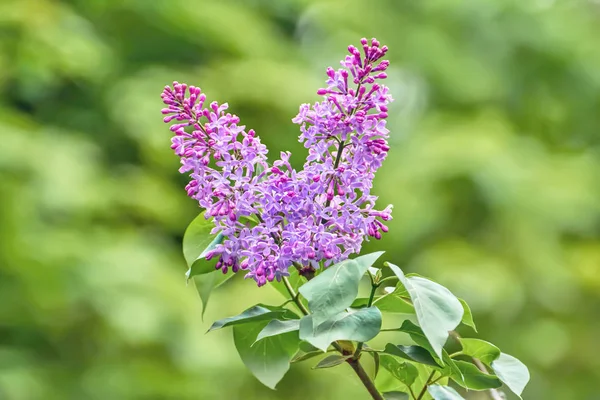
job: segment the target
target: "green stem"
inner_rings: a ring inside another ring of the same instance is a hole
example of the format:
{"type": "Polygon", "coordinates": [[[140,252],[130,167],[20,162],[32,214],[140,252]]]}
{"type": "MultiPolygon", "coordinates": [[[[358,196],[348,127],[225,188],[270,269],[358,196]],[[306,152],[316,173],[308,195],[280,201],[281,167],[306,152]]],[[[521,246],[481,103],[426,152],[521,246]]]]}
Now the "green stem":
{"type": "Polygon", "coordinates": [[[282,279],[286,288],[290,295],[292,300],[304,315],[308,315],[310,313],[309,312],[299,298],[298,293],[296,293],[294,289],[292,287],[287,277],[283,277],[282,279]]]}
{"type": "Polygon", "coordinates": [[[427,380],[421,391],[417,397],[416,400],[421,400],[422,398],[425,394],[427,390],[427,388],[431,381],[435,372],[436,371],[432,371],[427,380]]]}
{"type": "MultiPolygon", "coordinates": [[[[384,400],[382,396],[375,387],[374,383],[370,378],[358,360],[353,358],[350,358],[346,361],[355,372],[371,396],[373,400],[384,400]]],[[[293,301],[304,315],[309,315],[309,312],[299,298],[299,297],[291,285],[287,277],[283,277],[284,284],[293,301]]],[[[332,345],[338,352],[344,355],[348,355],[337,342],[333,342],[332,345]]]]}
{"type": "MultiPolygon", "coordinates": [[[[379,285],[375,283],[373,277],[369,271],[367,271],[367,273],[370,279],[371,283],[371,289],[370,296],[368,302],[367,307],[371,307],[373,303],[374,298],[376,291],[379,286],[379,285]]],[[[353,356],[354,359],[358,360],[364,344],[364,342],[359,342],[357,346],[357,348],[353,356]]]]}

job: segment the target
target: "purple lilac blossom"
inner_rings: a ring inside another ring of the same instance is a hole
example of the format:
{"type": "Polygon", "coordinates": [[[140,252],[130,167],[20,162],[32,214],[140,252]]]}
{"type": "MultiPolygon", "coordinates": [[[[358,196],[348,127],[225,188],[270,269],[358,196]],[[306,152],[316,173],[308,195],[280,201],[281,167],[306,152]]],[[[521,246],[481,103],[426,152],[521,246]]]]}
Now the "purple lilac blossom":
{"type": "Polygon", "coordinates": [[[341,70],[327,69],[327,87],[317,90],[324,100],[313,105],[303,104],[293,122],[301,126],[300,140],[309,151],[302,171],[295,171],[290,164],[290,152],[285,152],[269,167],[266,161],[267,150],[252,130],[246,133],[237,116],[226,114],[227,104],[212,103],[209,108],[202,108],[205,97],[198,88],[191,86],[186,98],[186,85],[175,82],[172,88],[166,87],[163,94],[165,122],[178,121],[170,127],[175,134],[172,147],[181,158],[180,173],[190,172],[191,181],[186,188],[189,196],[197,200],[208,218],[213,217],[215,224],[214,233],[222,232],[227,239],[206,257],[220,256],[216,267],[226,273],[230,267],[235,273],[240,268],[248,271],[246,276],[255,279],[259,286],[287,275],[290,266],[326,267],[359,252],[366,237],[381,238],[381,233],[388,230],[383,221],[391,220],[391,205],[382,210],[374,209],[377,196],[370,194],[374,175],[388,153],[387,104],[393,100],[386,87],[376,82],[385,78],[389,62],[381,59],[388,50],[376,40],[361,39],[363,54],[353,45],[348,48],[350,54],[341,63],[341,70]],[[253,215],[260,220],[258,224],[249,224],[239,218],[253,215]]]}

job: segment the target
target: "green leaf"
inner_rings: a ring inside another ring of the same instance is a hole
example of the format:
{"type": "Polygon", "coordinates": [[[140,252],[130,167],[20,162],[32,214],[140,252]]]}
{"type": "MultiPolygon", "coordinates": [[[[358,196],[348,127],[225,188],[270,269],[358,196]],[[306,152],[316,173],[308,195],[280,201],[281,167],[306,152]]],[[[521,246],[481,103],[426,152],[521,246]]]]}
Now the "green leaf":
{"type": "Polygon", "coordinates": [[[255,343],[255,340],[259,332],[263,330],[267,323],[264,321],[254,323],[234,326],[233,330],[234,342],[237,350],[243,362],[246,366],[259,381],[269,388],[274,389],[276,385],[283,377],[289,369],[290,363],[290,359],[298,347],[299,341],[297,332],[291,332],[275,336],[265,338],[255,343]]]}
{"type": "Polygon", "coordinates": [[[467,338],[460,338],[459,340],[463,348],[462,353],[469,356],[476,358],[480,360],[487,365],[491,365],[491,363],[499,357],[501,353],[499,348],[492,344],[488,342],[479,339],[467,338]]]}
{"type": "Polygon", "coordinates": [[[380,354],[377,352],[372,352],[368,353],[371,354],[373,358],[374,362],[374,378],[376,378],[378,374],[380,366],[380,354]]]}
{"type": "Polygon", "coordinates": [[[299,288],[300,293],[308,300],[309,307],[313,314],[313,322],[315,326],[330,317],[336,315],[351,306],[358,293],[359,282],[361,278],[372,264],[384,253],[382,252],[377,252],[341,262],[329,267],[310,281],[299,288]]]}
{"type": "Polygon", "coordinates": [[[469,306],[466,302],[465,300],[459,298],[458,300],[459,300],[463,308],[464,312],[463,317],[461,321],[464,325],[466,325],[470,327],[477,333],[477,329],[475,324],[473,318],[472,312],[469,306]]]}
{"type": "Polygon", "coordinates": [[[397,276],[408,292],[414,306],[419,324],[438,357],[442,358],[442,350],[451,330],[455,329],[461,321],[464,313],[463,307],[460,302],[447,288],[432,281],[419,276],[405,276],[400,268],[388,262],[387,264],[397,276]]]}
{"type": "Polygon", "coordinates": [[[505,383],[513,393],[520,397],[530,378],[529,372],[526,366],[518,359],[505,353],[501,353],[497,360],[492,362],[491,367],[501,381],[505,383]]]}
{"type": "Polygon", "coordinates": [[[352,355],[347,356],[339,355],[341,354],[337,354],[333,355],[330,355],[321,360],[313,369],[328,368],[333,367],[339,365],[343,363],[348,359],[352,357],[352,355]]]}
{"type": "Polygon", "coordinates": [[[464,400],[464,398],[460,395],[452,388],[448,386],[434,385],[428,386],[427,390],[435,400],[464,400]]]}
{"type": "Polygon", "coordinates": [[[388,392],[382,393],[384,399],[387,400],[408,400],[410,396],[406,393],[397,391],[390,391],[392,392],[388,392]]]}
{"type": "Polygon", "coordinates": [[[417,368],[413,365],[409,363],[405,362],[400,362],[395,358],[389,355],[383,354],[380,357],[381,366],[387,370],[397,379],[408,386],[412,385],[419,374],[417,368]]]}
{"type": "Polygon", "coordinates": [[[383,352],[389,354],[420,363],[437,367],[438,365],[434,358],[432,356],[425,348],[418,346],[408,346],[396,345],[388,343],[385,348],[383,352]]]}
{"type": "Polygon", "coordinates": [[[293,318],[297,318],[294,313],[287,309],[274,307],[263,305],[256,305],[246,310],[239,315],[222,319],[213,323],[208,332],[218,329],[229,326],[260,321],[268,321],[282,317],[293,318]]]}
{"type": "Polygon", "coordinates": [[[376,299],[373,304],[377,306],[382,312],[410,314],[415,314],[415,309],[410,301],[409,294],[401,283],[393,291],[376,299]]]}
{"type": "Polygon", "coordinates": [[[305,352],[300,351],[294,355],[290,362],[293,363],[304,361],[323,354],[325,352],[318,350],[315,351],[305,352]]]}
{"type": "Polygon", "coordinates": [[[375,307],[370,307],[357,310],[350,310],[350,312],[342,312],[332,316],[315,327],[313,321],[313,316],[309,315],[302,318],[300,322],[300,338],[305,341],[326,352],[331,342],[338,340],[351,340],[361,342],[365,342],[373,338],[379,333],[381,326],[381,312],[375,307]]]}
{"type": "Polygon", "coordinates": [[[227,274],[224,274],[220,271],[215,271],[209,274],[198,275],[193,277],[193,282],[201,300],[202,306],[201,318],[203,319],[212,291],[217,288],[223,284],[228,280],[234,277],[236,275],[231,273],[227,274]]]}
{"type": "Polygon", "coordinates": [[[451,375],[451,378],[460,385],[468,389],[475,390],[484,390],[498,388],[502,385],[502,382],[494,375],[487,374],[479,370],[474,364],[463,361],[454,361],[461,373],[461,375],[451,375]]]}
{"type": "Polygon", "coordinates": [[[299,319],[293,319],[289,320],[273,320],[268,323],[265,327],[258,335],[256,341],[258,341],[266,337],[278,335],[285,333],[299,330],[299,319]]]}
{"type": "Polygon", "coordinates": [[[450,358],[446,350],[442,349],[442,357],[439,358],[424,334],[421,328],[413,323],[409,320],[405,320],[401,327],[398,330],[409,334],[412,340],[420,346],[428,350],[439,365],[443,365],[443,367],[436,367],[443,376],[447,376],[454,375],[457,379],[461,376],[461,372],[455,364],[454,360],[450,358]]]}
{"type": "Polygon", "coordinates": [[[185,275],[189,280],[192,276],[209,273],[215,271],[214,266],[217,260],[216,258],[208,261],[205,258],[207,252],[213,249],[225,239],[221,232],[215,236],[210,233],[214,226],[213,222],[204,218],[204,212],[202,212],[190,223],[185,232],[183,240],[183,249],[184,257],[188,266],[188,270],[185,275]]]}
{"type": "MultiPolygon", "coordinates": [[[[414,382],[410,387],[396,379],[390,372],[383,368],[380,371],[375,381],[376,387],[382,392],[397,391],[410,393],[411,389],[416,393],[420,392],[423,387],[426,383],[433,369],[427,365],[419,364],[412,364],[418,370],[418,376],[414,382]]],[[[430,395],[425,392],[423,399],[431,399],[430,395]]]]}

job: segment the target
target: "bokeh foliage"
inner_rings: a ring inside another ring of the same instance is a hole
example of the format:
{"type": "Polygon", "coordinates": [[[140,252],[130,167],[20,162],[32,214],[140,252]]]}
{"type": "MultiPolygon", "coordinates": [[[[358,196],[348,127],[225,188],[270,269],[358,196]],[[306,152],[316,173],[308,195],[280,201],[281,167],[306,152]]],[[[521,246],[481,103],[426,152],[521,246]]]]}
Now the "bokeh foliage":
{"type": "Polygon", "coordinates": [[[264,388],[245,371],[225,331],[204,336],[209,321],[234,314],[259,301],[282,301],[276,292],[236,277],[215,294],[203,323],[195,289],[185,286],[185,264],[179,250],[183,230],[200,210],[187,198],[159,111],[161,87],[175,79],[197,84],[213,99],[227,101],[245,124],[257,130],[273,154],[290,149],[298,167],[306,154],[296,140],[298,128],[290,123],[300,103],[315,101],[327,65],[336,65],[348,44],[373,35],[390,47],[390,84],[396,99],[391,109],[392,151],[375,184],[382,203],[396,205],[390,231],[381,242],[368,244],[366,251],[387,250],[386,256],[407,271],[433,277],[470,302],[482,336],[523,360],[532,370],[532,380],[524,395],[531,399],[598,399],[600,316],[600,10],[598,1],[556,0],[422,0],[334,1],[312,0],[185,1],[181,0],[2,0],[0,4],[0,393],[2,399],[161,399],[238,398],[251,399],[360,398],[363,389],[343,367],[316,373],[295,366],[275,392],[264,388]]]}

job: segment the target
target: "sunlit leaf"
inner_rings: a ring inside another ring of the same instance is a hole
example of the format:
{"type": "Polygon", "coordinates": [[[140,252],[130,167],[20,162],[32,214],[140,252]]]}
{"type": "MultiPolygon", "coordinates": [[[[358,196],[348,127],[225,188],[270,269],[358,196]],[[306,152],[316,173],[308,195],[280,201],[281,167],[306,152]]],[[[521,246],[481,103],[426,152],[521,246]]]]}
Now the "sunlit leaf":
{"type": "Polygon", "coordinates": [[[379,333],[381,326],[381,312],[375,307],[370,307],[357,310],[350,310],[350,312],[342,312],[330,317],[313,328],[313,315],[303,317],[300,322],[300,338],[310,343],[321,350],[326,351],[332,341],[341,340],[350,340],[364,342],[373,338],[379,333]]]}
{"type": "Polygon", "coordinates": [[[491,363],[499,357],[501,353],[499,348],[492,344],[488,342],[479,339],[469,338],[459,338],[460,342],[463,348],[462,353],[469,356],[476,358],[480,360],[487,365],[491,365],[491,363]]]}
{"type": "Polygon", "coordinates": [[[418,276],[405,276],[400,268],[392,264],[388,263],[389,267],[400,280],[408,292],[413,303],[419,324],[438,357],[442,358],[442,350],[451,330],[455,329],[461,321],[464,313],[463,307],[458,299],[446,288],[428,279],[418,276]]]}
{"type": "Polygon", "coordinates": [[[430,393],[434,400],[463,400],[465,399],[452,388],[448,386],[444,386],[433,384],[435,385],[430,385],[427,389],[429,393],[430,393]]]}
{"type": "Polygon", "coordinates": [[[492,362],[491,367],[501,381],[506,384],[513,393],[520,397],[530,378],[529,372],[527,368],[521,361],[514,357],[504,353],[501,353],[499,357],[494,361],[492,362]]]}
{"type": "Polygon", "coordinates": [[[463,308],[464,312],[461,322],[465,325],[469,326],[470,327],[477,333],[477,329],[475,324],[473,318],[472,312],[469,306],[466,302],[465,300],[459,298],[458,300],[459,300],[463,308]]]}
{"type": "Polygon", "coordinates": [[[351,260],[346,260],[329,267],[310,281],[299,288],[300,293],[308,300],[308,304],[310,309],[313,314],[313,324],[317,325],[329,317],[337,314],[350,307],[357,296],[359,283],[360,280],[367,270],[384,252],[378,252],[358,257],[351,260]]]}
{"type": "Polygon", "coordinates": [[[499,388],[503,383],[494,375],[487,374],[479,370],[474,364],[463,361],[454,361],[455,364],[461,372],[461,375],[452,375],[451,378],[461,386],[471,390],[485,390],[495,388],[499,388]]]}
{"type": "Polygon", "coordinates": [[[233,277],[235,274],[232,273],[224,274],[220,271],[215,271],[208,274],[197,275],[192,278],[195,286],[200,297],[202,304],[202,310],[201,317],[203,318],[208,305],[209,300],[213,290],[217,288],[233,277]]]}

